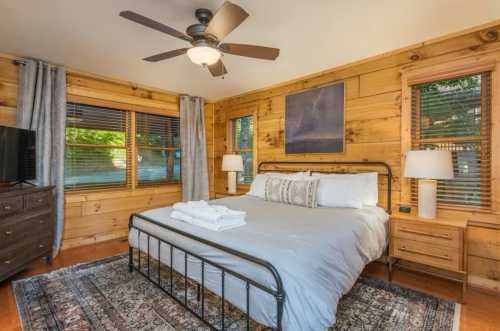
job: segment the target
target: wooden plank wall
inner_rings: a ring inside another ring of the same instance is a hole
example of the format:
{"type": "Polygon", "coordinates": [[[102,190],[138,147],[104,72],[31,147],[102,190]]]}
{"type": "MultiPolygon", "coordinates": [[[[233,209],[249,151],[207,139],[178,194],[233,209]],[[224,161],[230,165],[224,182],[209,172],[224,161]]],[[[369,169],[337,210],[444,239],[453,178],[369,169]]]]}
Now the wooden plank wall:
{"type": "Polygon", "coordinates": [[[209,182],[209,193],[211,198],[215,198],[214,177],[214,173],[215,169],[214,164],[214,119],[215,108],[213,103],[205,103],[205,126],[207,157],[208,164],[209,182]]]}
{"type": "MultiPolygon", "coordinates": [[[[401,174],[402,144],[401,121],[402,88],[401,71],[407,67],[446,63],[451,60],[488,55],[500,60],[500,41],[486,41],[481,37],[486,29],[500,33],[500,26],[491,24],[388,53],[266,88],[221,100],[215,103],[214,140],[215,171],[214,176],[216,192],[226,190],[226,174],[220,170],[223,155],[226,151],[227,118],[245,108],[258,107],[256,131],[258,138],[255,152],[259,161],[270,160],[382,160],[391,165],[395,176],[393,183],[393,209],[401,201],[409,201],[408,197],[401,194],[401,174]],[[289,93],[336,82],[342,80],[346,83],[346,104],[345,108],[346,128],[346,151],[341,154],[314,154],[286,155],[284,151],[284,124],[285,96],[289,93]]],[[[497,193],[494,203],[497,209],[484,213],[444,210],[440,210],[440,214],[469,219],[474,227],[488,227],[493,233],[474,232],[469,241],[483,247],[489,247],[500,242],[500,231],[496,230],[500,225],[497,193]]],[[[490,288],[500,288],[497,276],[500,275],[500,263],[496,260],[492,260],[492,254],[481,254],[484,249],[468,252],[473,258],[469,270],[472,274],[471,280],[474,284],[490,288]],[[487,271],[475,268],[477,262],[476,255],[481,259],[488,258],[492,267],[487,271]]],[[[492,158],[496,163],[492,166],[498,170],[500,150],[494,148],[492,158]]],[[[381,182],[381,194],[385,189],[386,183],[381,182]]],[[[493,123],[493,130],[500,130],[497,124],[493,123]]],[[[493,188],[497,179],[493,178],[493,188]]],[[[499,145],[493,141],[493,147],[499,145]]]]}
{"type": "MultiPolygon", "coordinates": [[[[63,238],[63,249],[126,236],[129,216],[132,212],[171,204],[181,199],[181,187],[177,185],[166,185],[158,187],[131,189],[72,192],[67,192],[65,196],[66,206],[66,217],[63,238]]],[[[72,70],[68,70],[67,79],[69,101],[81,102],[129,110],[139,110],[153,113],[178,116],[178,96],[172,93],[93,75],[72,70]]],[[[0,55],[0,125],[15,126],[15,122],[18,75],[18,67],[12,63],[13,56],[0,55]]],[[[208,132],[212,132],[213,105],[207,107],[212,110],[207,113],[208,132]]]]}

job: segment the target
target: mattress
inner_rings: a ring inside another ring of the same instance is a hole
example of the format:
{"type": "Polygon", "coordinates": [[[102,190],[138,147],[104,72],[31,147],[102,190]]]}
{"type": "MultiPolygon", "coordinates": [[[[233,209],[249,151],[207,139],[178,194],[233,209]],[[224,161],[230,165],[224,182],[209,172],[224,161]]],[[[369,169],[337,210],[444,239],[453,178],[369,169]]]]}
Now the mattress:
{"type": "MultiPolygon", "coordinates": [[[[273,264],[281,276],[285,293],[283,320],[283,330],[324,330],[335,323],[336,306],[341,297],[350,290],[366,265],[382,255],[387,243],[387,213],[380,207],[365,207],[361,209],[339,208],[307,208],[271,202],[251,196],[241,196],[214,200],[209,203],[224,205],[230,208],[247,212],[247,225],[221,232],[210,231],[169,217],[171,206],[145,211],[143,215],[156,221],[267,261],[273,264]]],[[[132,220],[135,226],[200,256],[246,276],[275,290],[275,280],[266,269],[240,258],[164,229],[159,226],[136,217],[132,220]]],[[[267,326],[276,326],[276,298],[252,285],[250,293],[250,314],[253,319],[267,326]]],[[[246,293],[245,282],[226,273],[225,282],[225,299],[244,311],[246,307],[246,293]]],[[[221,271],[208,265],[205,269],[205,286],[217,294],[221,294],[221,271]]],[[[188,259],[188,276],[201,283],[201,261],[190,255],[188,259]]],[[[140,241],[140,250],[147,253],[148,241],[146,234],[139,238],[137,230],[132,229],[129,234],[130,245],[137,248],[140,241]]],[[[173,269],[184,274],[184,253],[174,249],[173,269]]],[[[170,245],[162,244],[160,251],[160,259],[166,265],[170,265],[170,245]]],[[[155,259],[158,255],[158,244],[155,238],[150,238],[149,252],[155,259]]]]}

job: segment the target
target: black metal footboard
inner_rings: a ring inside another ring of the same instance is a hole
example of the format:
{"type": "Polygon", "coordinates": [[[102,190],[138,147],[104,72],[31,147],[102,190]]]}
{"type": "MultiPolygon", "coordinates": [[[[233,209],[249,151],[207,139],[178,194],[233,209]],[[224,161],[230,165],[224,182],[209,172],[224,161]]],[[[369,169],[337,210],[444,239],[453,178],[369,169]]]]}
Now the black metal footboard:
{"type": "Polygon", "coordinates": [[[282,322],[285,294],[281,278],[275,267],[269,262],[183,231],[156,221],[140,214],[132,214],[129,219],[129,234],[132,229],[136,229],[138,234],[137,251],[137,265],[134,261],[134,248],[129,241],[129,272],[136,270],[181,305],[205,323],[213,330],[225,330],[226,311],[225,306],[225,278],[226,274],[233,276],[245,283],[246,297],[246,308],[244,312],[246,330],[250,330],[251,321],[250,302],[250,287],[255,287],[267,293],[275,298],[276,304],[277,319],[275,329],[282,330],[282,322]],[[230,269],[200,256],[156,235],[143,230],[134,225],[133,221],[134,217],[142,219],[169,231],[238,257],[255,264],[267,270],[273,276],[275,283],[275,289],[271,288],[230,269]],[[205,315],[205,269],[207,265],[221,270],[221,290],[220,325],[214,325],[205,315]],[[201,261],[201,284],[197,282],[197,299],[201,305],[200,311],[190,308],[188,302],[188,281],[195,281],[188,278],[188,259],[191,256],[201,261]],[[173,253],[174,249],[184,254],[184,293],[182,298],[174,294],[174,258],[173,253]],[[168,245],[170,249],[170,256],[166,258],[170,260],[169,281],[162,283],[161,272],[161,244],[168,245]],[[150,238],[156,239],[158,247],[157,266],[157,276],[152,275],[151,269],[150,238]],[[147,252],[141,253],[141,233],[147,237],[147,252]]]}

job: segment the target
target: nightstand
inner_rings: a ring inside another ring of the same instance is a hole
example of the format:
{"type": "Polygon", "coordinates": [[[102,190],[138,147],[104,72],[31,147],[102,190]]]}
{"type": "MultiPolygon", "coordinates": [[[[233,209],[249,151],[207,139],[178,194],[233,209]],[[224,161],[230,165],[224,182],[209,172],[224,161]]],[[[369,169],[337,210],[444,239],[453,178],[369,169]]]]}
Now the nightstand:
{"type": "Polygon", "coordinates": [[[391,216],[390,257],[397,259],[397,263],[407,261],[416,263],[421,266],[418,270],[430,273],[434,275],[454,279],[462,282],[462,302],[467,284],[467,274],[465,241],[467,224],[467,220],[456,220],[441,218],[431,220],[423,219],[413,215],[407,214],[395,214],[391,216]]]}
{"type": "Polygon", "coordinates": [[[236,193],[222,192],[215,192],[215,199],[218,199],[227,197],[238,196],[244,195],[247,193],[245,192],[237,191],[236,193]]]}

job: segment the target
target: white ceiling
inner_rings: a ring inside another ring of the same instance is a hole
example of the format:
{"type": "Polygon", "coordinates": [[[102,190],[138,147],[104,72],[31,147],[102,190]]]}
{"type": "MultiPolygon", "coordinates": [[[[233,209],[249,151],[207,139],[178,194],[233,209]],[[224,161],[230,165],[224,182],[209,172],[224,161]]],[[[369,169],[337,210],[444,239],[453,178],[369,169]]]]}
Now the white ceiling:
{"type": "Polygon", "coordinates": [[[250,13],[250,17],[226,38],[226,42],[248,43],[281,48],[281,56],[274,62],[225,55],[224,61],[229,73],[224,80],[214,78],[205,70],[191,63],[186,55],[158,63],[145,63],[141,59],[156,53],[188,46],[188,43],[135,24],[118,16],[119,12],[126,9],[135,11],[183,31],[189,25],[195,23],[194,10],[202,6],[215,11],[224,0],[0,0],[0,52],[40,58],[77,69],[182,93],[202,96],[212,100],[263,87],[342,64],[491,21],[500,19],[500,0],[271,0],[232,0],[250,13]]]}

